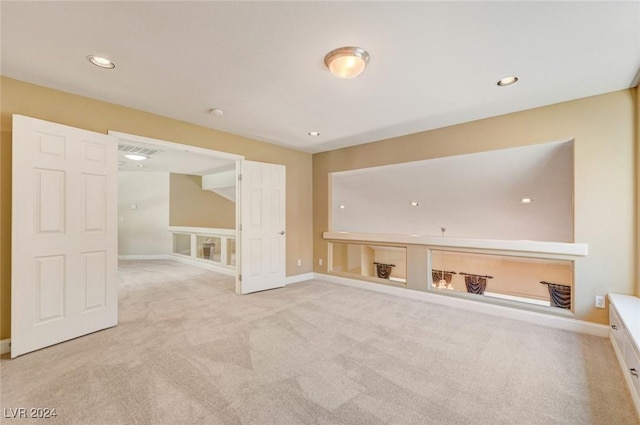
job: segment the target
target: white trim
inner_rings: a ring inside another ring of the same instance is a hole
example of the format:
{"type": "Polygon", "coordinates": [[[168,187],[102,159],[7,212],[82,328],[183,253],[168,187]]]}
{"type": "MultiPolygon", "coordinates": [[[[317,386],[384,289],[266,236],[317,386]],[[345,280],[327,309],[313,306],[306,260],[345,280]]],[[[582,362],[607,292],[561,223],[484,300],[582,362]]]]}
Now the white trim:
{"type": "Polygon", "coordinates": [[[301,282],[312,280],[314,279],[315,275],[315,274],[311,272],[309,273],[305,273],[291,276],[287,276],[285,279],[285,285],[288,285],[301,282]]]}
{"type": "Polygon", "coordinates": [[[217,272],[231,276],[236,276],[236,269],[223,266],[212,263],[208,260],[199,259],[185,256],[178,254],[174,254],[168,256],[170,260],[176,261],[182,263],[217,272]]]}
{"type": "Polygon", "coordinates": [[[340,284],[361,289],[384,293],[405,298],[430,302],[451,307],[523,321],[544,326],[607,338],[609,332],[608,326],[569,318],[551,315],[504,306],[474,301],[428,292],[424,292],[391,286],[371,283],[359,280],[330,275],[315,272],[314,279],[340,284]]]}
{"type": "Polygon", "coordinates": [[[609,332],[609,338],[613,347],[616,356],[627,386],[631,395],[638,417],[640,417],[640,395],[635,389],[635,385],[629,372],[627,368],[623,353],[620,350],[614,336],[613,332],[609,332]]]}
{"type": "Polygon", "coordinates": [[[327,240],[374,242],[378,244],[386,242],[391,243],[459,248],[493,250],[523,252],[541,254],[556,254],[574,256],[588,256],[588,244],[578,243],[548,242],[539,241],[511,240],[473,239],[418,235],[386,234],[340,232],[324,232],[322,237],[327,240]]]}
{"type": "Polygon", "coordinates": [[[244,156],[205,148],[200,148],[195,146],[178,143],[131,134],[108,130],[108,135],[116,137],[122,141],[136,142],[155,145],[163,148],[180,150],[211,157],[215,157],[220,159],[235,160],[239,160],[244,159],[244,156]]]}
{"type": "Polygon", "coordinates": [[[11,347],[11,340],[10,338],[6,338],[8,339],[0,340],[0,354],[5,354],[10,352],[11,350],[10,345],[11,347]]]}
{"type": "Polygon", "coordinates": [[[118,260],[165,260],[172,259],[172,255],[170,254],[158,254],[156,255],[118,255],[118,260]]]}
{"type": "Polygon", "coordinates": [[[210,235],[231,236],[236,237],[236,229],[209,228],[205,227],[196,227],[174,226],[169,226],[168,231],[172,233],[192,234],[205,235],[210,235]]]}
{"type": "Polygon", "coordinates": [[[505,294],[489,292],[490,291],[486,291],[482,294],[485,296],[502,299],[527,303],[537,305],[548,307],[550,306],[550,301],[546,301],[538,299],[528,298],[517,296],[505,294]]]}

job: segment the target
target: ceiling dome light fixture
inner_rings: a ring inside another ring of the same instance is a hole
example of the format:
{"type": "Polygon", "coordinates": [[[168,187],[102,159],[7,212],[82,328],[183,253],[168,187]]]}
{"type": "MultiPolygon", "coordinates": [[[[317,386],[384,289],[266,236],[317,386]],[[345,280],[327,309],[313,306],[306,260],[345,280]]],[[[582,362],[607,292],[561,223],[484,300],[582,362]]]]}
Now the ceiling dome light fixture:
{"type": "Polygon", "coordinates": [[[312,131],[307,134],[310,136],[318,136],[321,134],[317,131],[312,131]]]}
{"type": "Polygon", "coordinates": [[[369,53],[362,48],[350,46],[348,47],[343,47],[333,50],[326,55],[324,59],[324,62],[328,69],[337,77],[345,79],[349,79],[354,78],[361,74],[364,70],[369,61],[370,57],[369,53]]]}
{"type": "Polygon", "coordinates": [[[516,83],[519,79],[517,76],[508,76],[499,80],[496,84],[501,87],[509,86],[516,83]]]}
{"type": "Polygon", "coordinates": [[[88,61],[97,66],[103,68],[107,69],[111,69],[115,68],[115,63],[114,63],[110,60],[105,58],[92,55],[89,55],[86,57],[88,61]]]}
{"type": "Polygon", "coordinates": [[[209,112],[210,114],[221,117],[222,116],[224,116],[224,112],[222,109],[218,108],[212,108],[214,109],[210,109],[209,112]]]}
{"type": "Polygon", "coordinates": [[[530,204],[534,201],[530,198],[521,198],[520,201],[523,204],[530,204]]]}

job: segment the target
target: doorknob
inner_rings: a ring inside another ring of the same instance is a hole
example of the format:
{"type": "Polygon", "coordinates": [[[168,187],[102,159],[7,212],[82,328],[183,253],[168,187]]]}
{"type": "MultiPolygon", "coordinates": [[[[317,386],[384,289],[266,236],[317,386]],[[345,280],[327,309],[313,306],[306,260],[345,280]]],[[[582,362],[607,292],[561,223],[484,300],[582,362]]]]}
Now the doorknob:
{"type": "Polygon", "coordinates": [[[280,235],[284,235],[285,233],[284,229],[283,231],[280,231],[279,233],[280,235]]]}

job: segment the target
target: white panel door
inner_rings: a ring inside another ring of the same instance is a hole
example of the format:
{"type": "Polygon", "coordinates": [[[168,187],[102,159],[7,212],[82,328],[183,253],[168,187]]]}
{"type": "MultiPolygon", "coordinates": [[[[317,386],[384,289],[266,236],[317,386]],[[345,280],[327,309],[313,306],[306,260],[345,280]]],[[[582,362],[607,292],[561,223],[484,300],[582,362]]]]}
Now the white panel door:
{"type": "Polygon", "coordinates": [[[240,236],[241,251],[239,273],[236,285],[236,292],[243,294],[285,286],[286,237],[285,233],[286,225],[285,221],[286,213],[286,167],[281,165],[262,163],[243,160],[241,164],[241,174],[242,178],[239,185],[240,197],[240,216],[238,232],[240,236]]]}
{"type": "Polygon", "coordinates": [[[11,352],[12,357],[116,325],[118,312],[117,293],[117,140],[109,136],[18,115],[13,115],[12,259],[12,295],[11,352]]]}

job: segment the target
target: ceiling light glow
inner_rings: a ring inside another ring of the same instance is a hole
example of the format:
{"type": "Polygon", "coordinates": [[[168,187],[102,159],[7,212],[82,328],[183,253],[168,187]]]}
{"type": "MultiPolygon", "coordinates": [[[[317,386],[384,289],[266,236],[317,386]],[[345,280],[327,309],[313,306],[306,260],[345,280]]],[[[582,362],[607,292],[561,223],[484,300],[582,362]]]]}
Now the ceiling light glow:
{"type": "Polygon", "coordinates": [[[419,203],[414,201],[409,204],[414,207],[420,206],[419,205],[419,203]]]}
{"type": "Polygon", "coordinates": [[[528,204],[532,203],[532,199],[530,198],[521,198],[520,202],[524,204],[528,204]]]}
{"type": "Polygon", "coordinates": [[[307,134],[310,136],[319,136],[320,134],[320,133],[316,131],[312,131],[307,134]]]}
{"type": "Polygon", "coordinates": [[[102,57],[92,55],[88,55],[90,56],[87,56],[87,60],[93,64],[99,67],[107,69],[111,69],[115,68],[115,64],[110,60],[102,57]]]}
{"type": "Polygon", "coordinates": [[[503,87],[511,85],[516,83],[519,79],[517,76],[508,76],[499,80],[497,83],[498,86],[503,87]]]}
{"type": "Polygon", "coordinates": [[[344,79],[351,79],[356,77],[362,73],[369,62],[370,56],[368,52],[360,47],[349,46],[347,47],[343,47],[333,50],[326,55],[324,59],[324,62],[327,67],[336,77],[344,79]]]}
{"type": "Polygon", "coordinates": [[[341,209],[345,209],[345,205],[341,205],[343,204],[339,205],[340,210],[341,209]]]}
{"type": "Polygon", "coordinates": [[[148,159],[148,157],[143,155],[133,154],[126,154],[125,157],[131,160],[138,161],[140,161],[148,159]]]}

